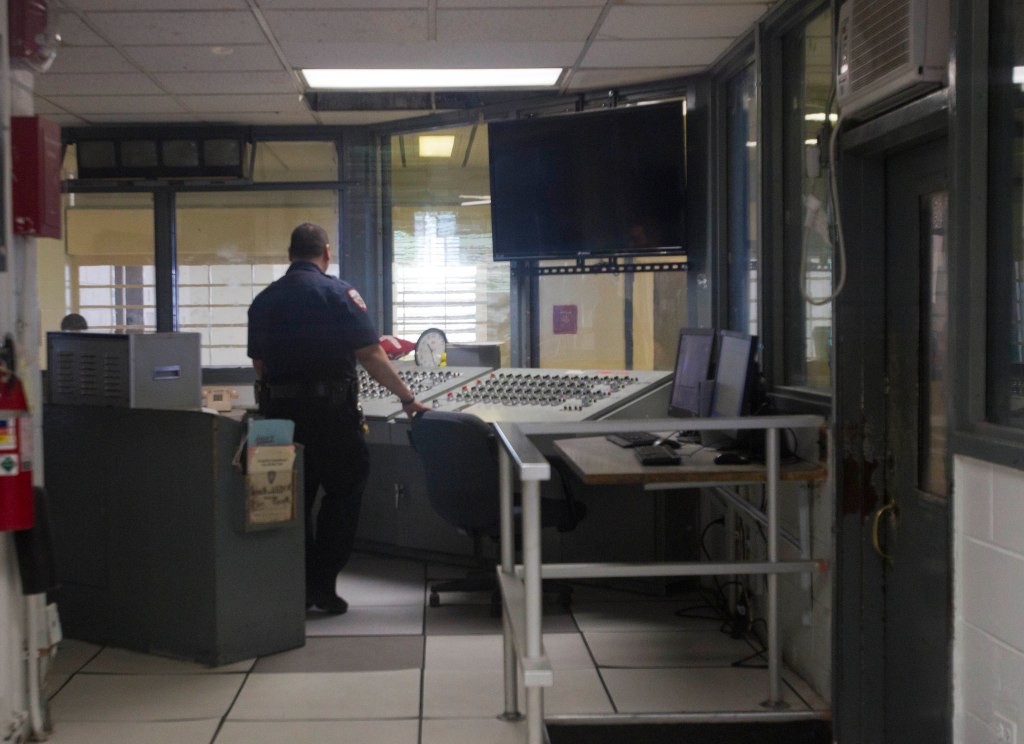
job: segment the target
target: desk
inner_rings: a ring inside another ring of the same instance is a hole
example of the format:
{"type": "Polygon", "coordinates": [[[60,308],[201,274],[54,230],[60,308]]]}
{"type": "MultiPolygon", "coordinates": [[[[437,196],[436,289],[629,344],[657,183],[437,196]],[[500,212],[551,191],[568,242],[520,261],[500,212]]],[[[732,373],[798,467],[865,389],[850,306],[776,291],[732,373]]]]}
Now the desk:
{"type": "MultiPolygon", "coordinates": [[[[716,465],[713,461],[718,451],[698,445],[684,445],[677,451],[683,459],[679,465],[644,466],[638,461],[633,450],[615,445],[602,436],[598,437],[563,439],[555,441],[554,446],[586,485],[643,485],[668,483],[693,487],[705,484],[726,484],[765,483],[768,472],[764,464],[728,465],[716,465]]],[[[821,464],[802,461],[781,466],[779,476],[780,481],[819,481],[827,478],[827,471],[821,464]]]]}
{"type": "Polygon", "coordinates": [[[712,463],[714,452],[698,453],[694,463],[672,466],[641,466],[632,452],[604,441],[603,434],[634,431],[669,431],[679,428],[676,419],[560,424],[494,424],[500,442],[501,542],[501,565],[498,570],[504,605],[503,620],[505,657],[505,717],[512,718],[519,716],[516,686],[520,666],[526,695],[527,743],[540,744],[545,740],[543,713],[543,688],[553,684],[552,670],[542,646],[541,578],[583,579],[604,577],[760,574],[766,575],[769,694],[763,705],[770,710],[782,709],[778,600],[778,574],[803,573],[826,570],[823,560],[779,561],[778,485],[781,481],[812,482],[826,479],[826,468],[814,463],[781,466],[779,439],[781,429],[822,428],[825,420],[818,416],[773,416],[724,419],[688,419],[687,428],[697,430],[765,430],[766,462],[762,465],[718,466],[712,463]],[[539,482],[550,479],[550,467],[530,436],[577,436],[573,439],[556,439],[555,446],[586,483],[639,484],[649,487],[764,483],[766,493],[767,561],[759,562],[629,564],[616,563],[542,564],[540,545],[539,482]],[[516,474],[522,485],[522,565],[514,565],[513,481],[516,474]]]}

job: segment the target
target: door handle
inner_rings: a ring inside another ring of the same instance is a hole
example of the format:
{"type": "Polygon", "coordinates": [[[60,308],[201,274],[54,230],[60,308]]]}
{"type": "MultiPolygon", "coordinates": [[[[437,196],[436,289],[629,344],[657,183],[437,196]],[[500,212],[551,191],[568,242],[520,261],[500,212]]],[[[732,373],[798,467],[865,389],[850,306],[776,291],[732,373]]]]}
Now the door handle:
{"type": "Polygon", "coordinates": [[[882,548],[879,535],[880,524],[884,515],[891,514],[893,518],[898,518],[898,505],[893,501],[889,501],[874,512],[872,523],[872,546],[876,553],[880,556],[887,562],[892,562],[892,556],[882,548]]]}

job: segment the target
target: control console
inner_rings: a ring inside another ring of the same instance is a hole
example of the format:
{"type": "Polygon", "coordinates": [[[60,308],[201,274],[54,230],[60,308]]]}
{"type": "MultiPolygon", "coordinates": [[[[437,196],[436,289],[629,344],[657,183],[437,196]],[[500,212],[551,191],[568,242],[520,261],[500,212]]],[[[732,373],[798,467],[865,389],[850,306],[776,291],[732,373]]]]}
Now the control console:
{"type": "Polygon", "coordinates": [[[670,382],[673,373],[666,371],[624,371],[510,368],[501,368],[468,380],[429,400],[421,400],[436,409],[471,413],[486,421],[542,422],[577,421],[602,418],[630,402],[670,382]]]}
{"type": "MultiPolygon", "coordinates": [[[[394,363],[396,370],[401,378],[419,400],[423,402],[442,394],[449,390],[479,377],[489,371],[488,367],[422,367],[398,363],[394,363]]],[[[402,414],[402,407],[397,397],[373,379],[362,367],[358,367],[359,383],[359,399],[363,409],[364,416],[369,420],[385,420],[402,414]]]]}

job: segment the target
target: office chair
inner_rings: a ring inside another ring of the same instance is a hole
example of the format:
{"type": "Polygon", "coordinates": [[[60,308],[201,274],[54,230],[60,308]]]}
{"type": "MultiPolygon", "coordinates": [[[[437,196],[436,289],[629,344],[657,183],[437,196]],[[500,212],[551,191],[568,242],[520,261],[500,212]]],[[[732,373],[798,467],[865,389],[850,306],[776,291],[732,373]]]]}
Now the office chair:
{"type": "MultiPolygon", "coordinates": [[[[484,537],[500,541],[500,513],[498,443],[493,429],[478,417],[464,413],[432,411],[415,416],[408,435],[426,473],[426,489],[431,506],[440,517],[474,539],[474,556],[481,566],[485,565],[482,541],[484,537]]],[[[492,614],[500,614],[500,597],[494,564],[487,570],[479,570],[463,578],[436,583],[430,586],[430,606],[439,606],[441,592],[491,591],[492,614]]],[[[585,513],[584,505],[576,502],[566,489],[564,499],[541,498],[541,525],[564,531],[573,529],[585,513]]],[[[551,586],[558,591],[566,605],[572,588],[564,584],[551,586]]]]}

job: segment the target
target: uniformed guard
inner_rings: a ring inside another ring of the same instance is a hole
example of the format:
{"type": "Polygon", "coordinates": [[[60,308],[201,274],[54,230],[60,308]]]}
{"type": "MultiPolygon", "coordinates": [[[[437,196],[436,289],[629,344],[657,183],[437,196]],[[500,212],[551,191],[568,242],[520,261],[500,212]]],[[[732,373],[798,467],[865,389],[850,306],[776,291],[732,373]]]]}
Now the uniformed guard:
{"type": "Polygon", "coordinates": [[[357,360],[373,378],[398,397],[407,416],[426,409],[397,374],[379,343],[379,336],[355,287],[325,273],[332,259],[326,230],[309,222],[294,228],[288,252],[290,265],[285,275],[260,292],[249,307],[248,352],[256,371],[259,410],[265,417],[290,419],[295,422],[295,441],[304,445],[304,470],[306,533],[306,605],[337,615],[347,611],[347,602],[336,593],[336,579],[352,553],[363,491],[369,474],[369,459],[358,395],[357,360]],[[314,508],[320,486],[325,491],[318,509],[314,508]]]}

